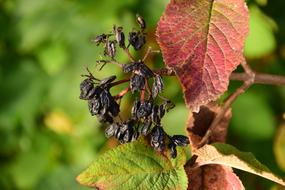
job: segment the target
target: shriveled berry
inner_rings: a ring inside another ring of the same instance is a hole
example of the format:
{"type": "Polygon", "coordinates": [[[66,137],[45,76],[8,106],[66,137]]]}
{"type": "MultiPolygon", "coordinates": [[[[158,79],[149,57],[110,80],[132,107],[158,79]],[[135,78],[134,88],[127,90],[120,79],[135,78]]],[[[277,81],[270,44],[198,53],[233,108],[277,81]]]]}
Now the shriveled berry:
{"type": "Polygon", "coordinates": [[[114,31],[116,39],[116,40],[121,48],[125,48],[125,36],[123,32],[123,28],[122,27],[118,27],[114,26],[114,31]]]}
{"type": "Polygon", "coordinates": [[[102,43],[106,43],[109,36],[110,35],[102,34],[97,36],[96,37],[91,39],[91,42],[95,43],[97,46],[101,44],[102,43]]]}
{"type": "Polygon", "coordinates": [[[100,110],[101,110],[101,106],[100,101],[99,99],[93,98],[94,99],[88,100],[88,104],[89,110],[92,116],[99,114],[100,110]]]}
{"type": "Polygon", "coordinates": [[[113,59],[114,59],[114,58],[116,54],[116,45],[115,47],[116,41],[107,41],[105,46],[104,55],[109,57],[113,59]]]}
{"type": "Polygon", "coordinates": [[[99,122],[103,123],[107,123],[112,124],[113,122],[113,118],[108,114],[98,114],[97,117],[99,121],[99,122]]]}
{"type": "Polygon", "coordinates": [[[173,135],[171,139],[175,145],[180,146],[186,146],[190,143],[188,137],[181,135],[174,135],[174,137],[173,135]]]}
{"type": "Polygon", "coordinates": [[[87,96],[89,92],[93,87],[93,81],[90,79],[88,78],[84,80],[80,83],[80,93],[81,91],[80,96],[79,98],[82,99],[87,100],[88,98],[87,96]]]}
{"type": "Polygon", "coordinates": [[[116,79],[116,77],[117,76],[113,75],[112,76],[105,78],[101,80],[100,81],[100,86],[103,88],[108,88],[108,85],[116,79]]]}
{"type": "Polygon", "coordinates": [[[131,62],[133,63],[125,64],[122,66],[123,72],[128,73],[132,72],[138,69],[138,65],[137,62],[131,62]]]}
{"type": "Polygon", "coordinates": [[[138,14],[136,14],[136,19],[141,29],[144,30],[146,28],[146,24],[144,19],[143,18],[143,17],[138,14]]]}
{"type": "Polygon", "coordinates": [[[168,147],[170,150],[170,154],[172,158],[176,158],[177,157],[177,153],[176,146],[174,143],[170,143],[168,146],[168,147]]]}
{"type": "Polygon", "coordinates": [[[137,100],[134,102],[134,104],[131,111],[132,117],[132,118],[136,120],[137,118],[137,112],[140,106],[141,102],[137,100]]]}
{"type": "Polygon", "coordinates": [[[164,147],[164,133],[163,129],[159,126],[156,126],[152,129],[151,134],[151,143],[150,141],[151,146],[155,148],[156,150],[163,151],[164,147]]]}
{"type": "Polygon", "coordinates": [[[159,116],[158,109],[159,111],[159,107],[160,106],[156,105],[154,106],[153,106],[151,114],[151,118],[154,123],[158,125],[160,124],[161,118],[159,116]]]}
{"type": "Polygon", "coordinates": [[[119,116],[118,115],[120,111],[120,108],[118,103],[113,99],[111,100],[111,104],[109,108],[108,109],[109,114],[113,117],[119,116]]]}
{"type": "Polygon", "coordinates": [[[150,129],[152,124],[151,120],[145,120],[141,126],[140,131],[141,134],[145,136],[147,135],[150,129]]]}
{"type": "Polygon", "coordinates": [[[163,91],[164,87],[164,85],[162,79],[160,75],[155,75],[155,76],[152,88],[152,96],[155,97],[160,93],[163,91]]]}
{"type": "Polygon", "coordinates": [[[165,107],[162,105],[160,105],[158,111],[158,115],[160,119],[165,115],[165,107]]]}
{"type": "Polygon", "coordinates": [[[117,123],[114,123],[112,124],[105,129],[105,136],[108,138],[112,137],[113,136],[114,136],[116,131],[119,127],[117,123]]]}
{"type": "Polygon", "coordinates": [[[153,103],[150,101],[145,101],[143,102],[142,102],[138,110],[137,111],[137,117],[139,118],[143,118],[149,116],[151,114],[153,103]]]}
{"type": "Polygon", "coordinates": [[[122,139],[123,141],[121,142],[125,143],[130,142],[132,139],[133,132],[133,128],[128,128],[130,129],[126,130],[122,139]]]}
{"type": "Polygon", "coordinates": [[[149,78],[154,76],[154,74],[150,68],[143,62],[139,61],[141,62],[136,63],[138,64],[138,70],[137,68],[136,73],[146,78],[149,78]]]}
{"type": "Polygon", "coordinates": [[[140,134],[136,131],[134,131],[132,136],[131,141],[134,141],[138,139],[139,135],[140,134]]]}
{"type": "Polygon", "coordinates": [[[140,75],[135,74],[135,76],[134,74],[132,78],[131,76],[130,83],[130,87],[133,94],[135,91],[139,91],[143,89],[144,89],[145,83],[145,78],[140,75]]]}
{"type": "Polygon", "coordinates": [[[97,86],[95,87],[88,91],[88,92],[85,98],[88,100],[93,98],[97,98],[95,99],[99,98],[100,95],[103,90],[101,87],[97,86]]]}
{"type": "Polygon", "coordinates": [[[136,31],[133,31],[129,33],[128,40],[131,45],[132,45],[135,50],[140,50],[142,48],[146,41],[145,38],[144,34],[141,33],[136,31]]]}

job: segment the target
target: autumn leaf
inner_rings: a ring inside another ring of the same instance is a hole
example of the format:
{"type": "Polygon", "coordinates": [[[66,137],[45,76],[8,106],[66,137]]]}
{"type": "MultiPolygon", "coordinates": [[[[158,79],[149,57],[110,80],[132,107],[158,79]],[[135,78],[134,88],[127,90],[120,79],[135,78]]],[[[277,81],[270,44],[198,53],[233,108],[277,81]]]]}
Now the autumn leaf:
{"type": "Polygon", "coordinates": [[[170,155],[163,155],[157,152],[144,141],[137,141],[122,145],[109,151],[102,155],[96,160],[84,171],[77,177],[77,181],[81,184],[91,187],[95,187],[101,190],[123,190],[127,189],[140,190],[150,189],[157,190],[164,189],[183,190],[187,190],[187,177],[183,166],[186,160],[185,154],[182,149],[178,149],[177,159],[172,159],[170,155]]]}
{"type": "Polygon", "coordinates": [[[193,169],[192,169],[188,171],[186,170],[188,177],[189,181],[188,190],[202,190],[200,189],[207,190],[243,190],[245,189],[242,183],[238,177],[233,171],[230,167],[228,167],[220,165],[208,165],[193,169]]]}
{"type": "Polygon", "coordinates": [[[157,39],[162,51],[164,60],[167,66],[171,67],[176,72],[184,91],[185,100],[189,108],[193,111],[197,112],[200,106],[204,105],[213,100],[215,100],[226,91],[229,83],[229,77],[232,71],[240,64],[243,59],[243,48],[245,39],[248,33],[249,18],[248,14],[248,10],[244,0],[171,0],[160,20],[156,31],[157,39]]]}
{"type": "Polygon", "coordinates": [[[201,148],[196,150],[194,153],[197,157],[196,161],[196,165],[200,167],[206,165],[217,164],[235,168],[260,176],[275,182],[281,185],[285,186],[285,181],[282,179],[274,175],[267,167],[263,165],[256,159],[252,153],[242,152],[238,150],[234,147],[230,145],[226,144],[219,143],[215,143],[211,145],[206,145],[201,148]]]}
{"type": "MultiPolygon", "coordinates": [[[[187,123],[187,128],[186,128],[192,149],[195,149],[199,147],[199,144],[201,140],[209,128],[214,119],[219,112],[222,108],[216,104],[214,103],[209,103],[208,105],[202,106],[201,107],[198,113],[194,113],[189,116],[187,123]]],[[[230,108],[225,114],[219,123],[215,126],[215,130],[213,130],[210,137],[209,138],[208,143],[221,142],[225,142],[228,129],[228,126],[232,115],[231,110],[230,108]]]]}
{"type": "MultiPolygon", "coordinates": [[[[233,171],[230,167],[219,165],[208,165],[193,169],[186,167],[185,168],[189,181],[188,190],[198,190],[202,189],[209,190],[221,190],[219,189],[228,190],[242,190],[244,189],[243,185],[240,180],[233,171]]],[[[187,130],[190,141],[191,142],[192,150],[197,149],[200,142],[203,137],[213,121],[217,114],[221,109],[221,107],[214,103],[209,103],[208,105],[202,106],[198,113],[191,114],[188,120],[187,125],[187,130]]],[[[231,109],[226,112],[224,116],[215,128],[210,137],[208,143],[219,142],[225,142],[229,123],[232,113],[231,115],[231,109]]]]}

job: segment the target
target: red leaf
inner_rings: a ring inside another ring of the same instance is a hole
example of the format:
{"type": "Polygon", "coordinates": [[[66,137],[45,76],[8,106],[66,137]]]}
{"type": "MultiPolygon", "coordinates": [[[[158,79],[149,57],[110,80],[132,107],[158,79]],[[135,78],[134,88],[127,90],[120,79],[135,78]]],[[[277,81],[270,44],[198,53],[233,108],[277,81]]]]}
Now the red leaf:
{"type": "Polygon", "coordinates": [[[201,190],[199,189],[208,190],[244,190],[244,189],[243,185],[239,179],[229,166],[227,167],[219,165],[208,165],[206,166],[201,167],[187,171],[186,169],[189,180],[188,189],[189,190],[201,190]]]}
{"type": "Polygon", "coordinates": [[[244,0],[171,0],[166,9],[158,25],[156,33],[158,42],[162,50],[164,60],[167,65],[174,69],[182,85],[186,102],[189,108],[196,112],[198,111],[200,106],[206,104],[211,101],[216,99],[227,90],[230,74],[240,63],[243,58],[243,47],[245,38],[248,33],[248,23],[249,21],[248,10],[244,0]]]}

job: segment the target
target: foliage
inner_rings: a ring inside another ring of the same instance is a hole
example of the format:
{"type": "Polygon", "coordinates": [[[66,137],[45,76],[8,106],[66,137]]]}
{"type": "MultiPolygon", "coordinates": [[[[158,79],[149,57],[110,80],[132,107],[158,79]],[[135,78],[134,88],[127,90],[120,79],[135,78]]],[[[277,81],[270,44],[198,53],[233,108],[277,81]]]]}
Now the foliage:
{"type": "MultiPolygon", "coordinates": [[[[50,1],[20,0],[15,1],[5,0],[0,2],[0,157],[0,190],[17,189],[21,190],[28,189],[89,189],[79,185],[75,181],[75,177],[88,163],[104,154],[102,153],[116,145],[115,141],[105,139],[99,123],[89,115],[86,104],[78,100],[80,77],[84,72],[84,65],[94,65],[99,55],[98,49],[88,43],[88,38],[93,34],[98,34],[108,30],[115,23],[132,28],[133,16],[138,12],[143,15],[148,24],[148,43],[154,48],[158,48],[152,34],[155,29],[161,15],[168,1],[155,0],[95,1],[50,1]]],[[[266,164],[271,170],[284,178],[285,172],[282,162],[284,158],[282,151],[285,147],[279,134],[284,123],[285,97],[285,89],[281,86],[263,86],[255,85],[248,92],[240,97],[242,102],[249,102],[258,97],[252,106],[243,107],[234,105],[233,110],[233,119],[230,126],[227,143],[231,144],[245,151],[251,151],[261,162],[266,164]],[[247,116],[247,114],[240,115],[245,109],[251,113],[257,111],[256,104],[260,105],[264,121],[259,127],[260,117],[247,116]],[[248,127],[243,126],[244,120],[250,120],[251,129],[249,134],[248,127]],[[258,137],[252,134],[255,130],[258,137]],[[274,153],[272,147],[274,141],[274,153]]],[[[285,2],[281,0],[276,1],[248,0],[250,10],[258,8],[255,18],[250,21],[250,36],[246,42],[245,51],[250,65],[257,71],[285,75],[284,36],[285,32],[284,11],[285,2]]],[[[187,120],[187,112],[177,80],[168,78],[165,83],[166,88],[164,93],[178,105],[179,111],[174,110],[162,121],[170,134],[184,133],[182,123],[187,120]]],[[[237,172],[246,189],[271,189],[275,184],[253,175],[237,172]]],[[[96,77],[101,78],[110,75],[119,73],[115,67],[107,66],[100,72],[96,72],[96,77]]],[[[147,61],[151,67],[157,68],[163,65],[161,57],[154,56],[147,61]]],[[[238,83],[230,82],[229,93],[233,91],[238,83]]],[[[122,101],[124,109],[128,108],[129,99],[122,101]]]]}
{"type": "Polygon", "coordinates": [[[78,181],[84,185],[101,189],[158,189],[186,189],[188,183],[186,174],[183,167],[186,161],[184,152],[180,149],[177,159],[172,159],[170,155],[163,157],[150,147],[147,142],[137,141],[122,145],[121,145],[114,149],[105,153],[97,160],[93,162],[90,167],[78,176],[78,181]]]}

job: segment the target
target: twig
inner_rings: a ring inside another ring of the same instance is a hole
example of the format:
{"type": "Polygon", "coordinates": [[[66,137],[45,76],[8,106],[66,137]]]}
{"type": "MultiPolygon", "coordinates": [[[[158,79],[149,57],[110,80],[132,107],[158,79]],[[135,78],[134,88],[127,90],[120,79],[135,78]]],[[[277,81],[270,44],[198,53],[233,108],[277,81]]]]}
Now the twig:
{"type": "MultiPolygon", "coordinates": [[[[285,85],[285,76],[276,75],[259,73],[253,72],[255,73],[254,84],[259,84],[276,85],[285,85]]],[[[230,76],[230,80],[246,81],[249,80],[249,77],[247,73],[232,73],[230,76]]],[[[155,73],[164,76],[175,76],[175,71],[170,68],[161,68],[163,69],[159,69],[152,71],[155,73]]]]}
{"type": "MultiPolygon", "coordinates": [[[[274,75],[268,74],[259,73],[255,73],[255,77],[254,84],[259,84],[276,85],[285,85],[285,77],[283,76],[274,75]]],[[[232,73],[230,77],[230,80],[235,80],[244,81],[248,80],[248,75],[245,73],[232,73]]]]}

